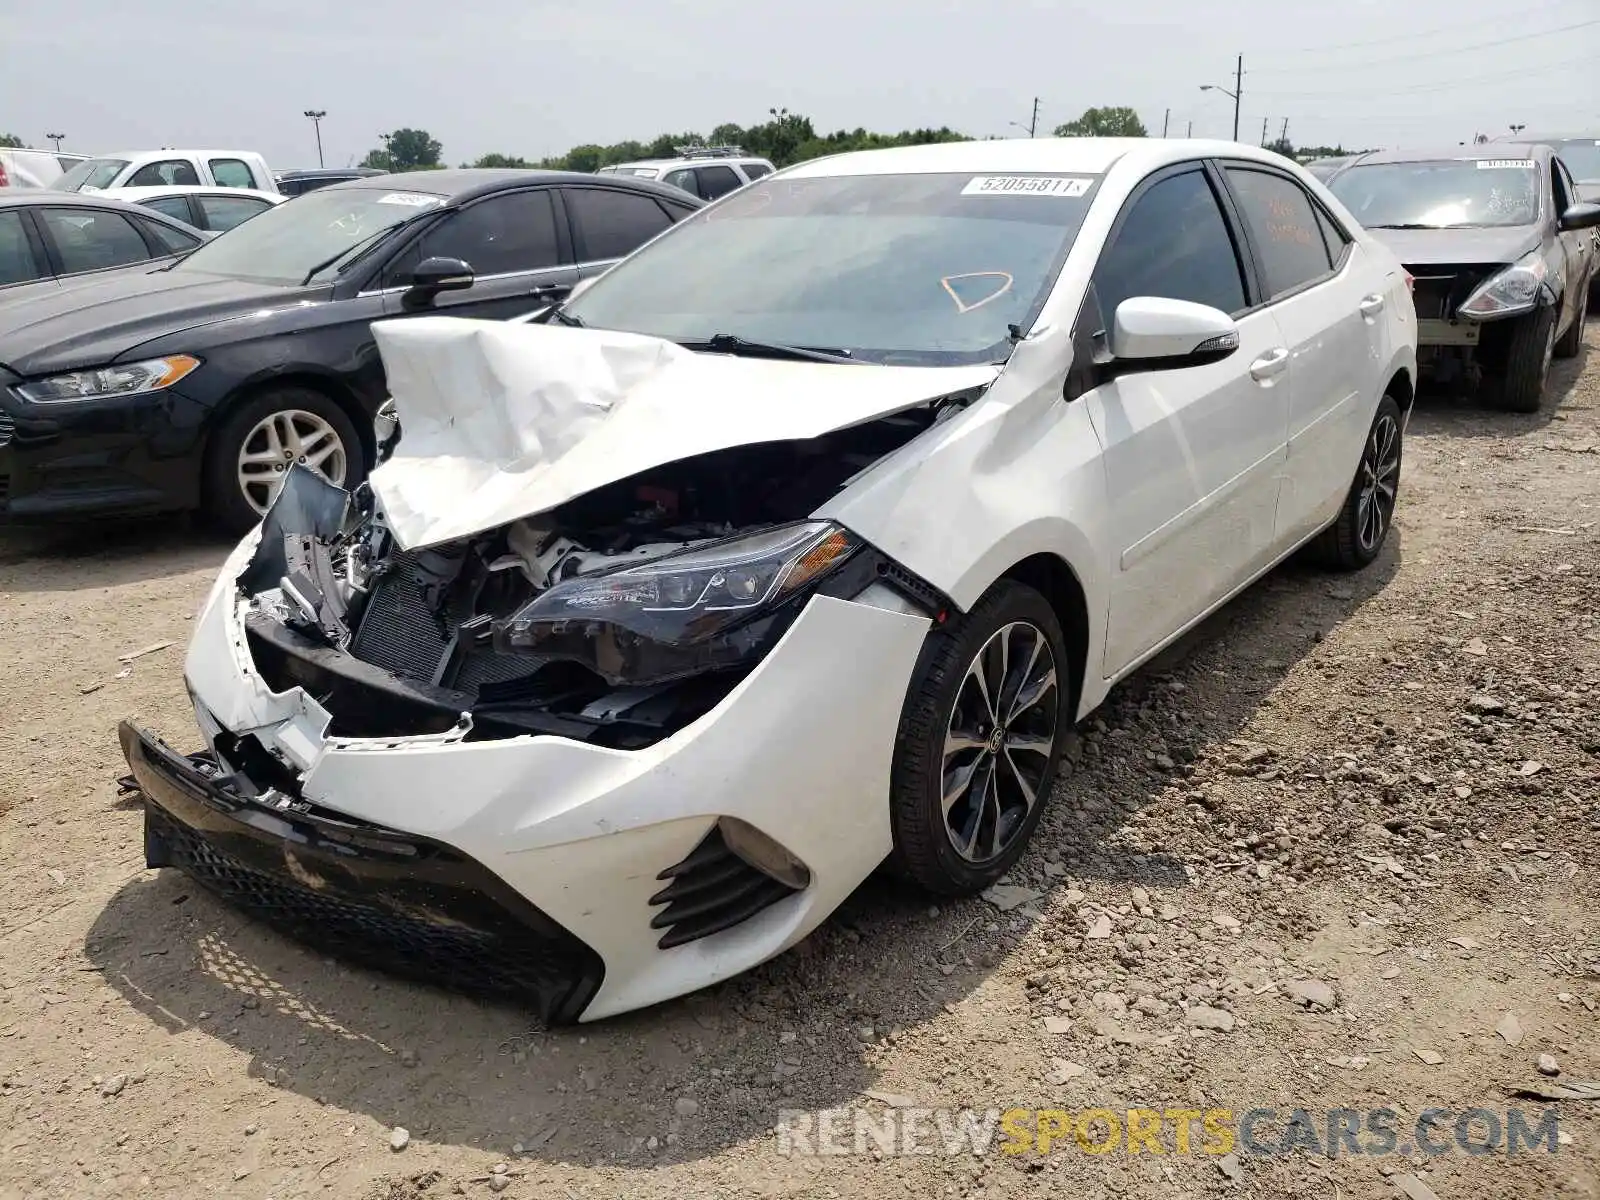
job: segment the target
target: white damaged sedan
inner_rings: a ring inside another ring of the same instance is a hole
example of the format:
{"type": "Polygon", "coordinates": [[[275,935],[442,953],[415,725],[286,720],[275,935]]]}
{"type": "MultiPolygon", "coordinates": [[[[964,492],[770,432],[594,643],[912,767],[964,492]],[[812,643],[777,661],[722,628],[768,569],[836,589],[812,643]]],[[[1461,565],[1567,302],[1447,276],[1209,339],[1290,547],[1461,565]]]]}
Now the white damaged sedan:
{"type": "Polygon", "coordinates": [[[185,674],[207,750],[185,757],[131,724],[121,740],[145,803],[147,862],[179,868],[287,932],[441,983],[517,994],[551,1022],[598,1019],[705,987],[792,947],[883,863],[936,894],[969,894],[995,881],[1021,854],[1050,794],[1068,732],[1114,683],[1300,547],[1347,571],[1374,561],[1390,532],[1415,373],[1416,325],[1406,274],[1313,177],[1275,155],[1231,143],[1043,139],[960,143],[845,155],[785,169],[687,218],[537,322],[507,324],[422,315],[375,325],[402,433],[393,455],[350,495],[297,466],[264,521],[233,553],[197,621],[185,674]]]}

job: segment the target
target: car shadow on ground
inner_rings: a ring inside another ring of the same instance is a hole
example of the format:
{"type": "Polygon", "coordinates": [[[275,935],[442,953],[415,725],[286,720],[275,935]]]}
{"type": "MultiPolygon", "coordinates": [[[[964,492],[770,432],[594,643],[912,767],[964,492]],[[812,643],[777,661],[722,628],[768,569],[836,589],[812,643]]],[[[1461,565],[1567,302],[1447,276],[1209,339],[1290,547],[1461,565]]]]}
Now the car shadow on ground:
{"type": "Polygon", "coordinates": [[[1083,730],[1077,765],[1063,781],[1013,879],[1042,893],[1033,903],[1005,913],[980,900],[939,902],[882,878],[869,879],[812,937],[775,961],[696,995],[590,1026],[544,1031],[514,1006],[485,1003],[332,962],[219,904],[175,871],[141,875],[112,896],[86,937],[85,952],[106,981],[149,1019],[175,1035],[197,1031],[250,1056],[252,1075],[328,1105],[410,1130],[414,1139],[481,1148],[486,1154],[582,1165],[606,1162],[642,1168],[701,1157],[768,1135],[782,1108],[814,1109],[849,1103],[877,1082],[877,1044],[914,1031],[981,986],[1043,918],[1070,932],[1079,923],[1064,892],[1075,885],[1127,882],[1175,890],[1190,886],[1183,862],[1160,847],[1123,840],[1129,819],[1173,788],[1184,789],[1189,762],[1206,748],[1228,742],[1322,636],[1383,588],[1399,564],[1398,538],[1392,537],[1382,558],[1359,576],[1332,576],[1292,564],[1273,573],[1122,685],[1083,730]],[[1149,751],[1156,729],[1170,765],[1149,751]]]}
{"type": "Polygon", "coordinates": [[[7,527],[0,530],[0,591],[39,592],[74,590],[85,586],[84,573],[93,571],[93,587],[111,587],[165,578],[181,571],[218,564],[231,546],[231,540],[180,514],[141,519],[38,527],[7,527]]]}

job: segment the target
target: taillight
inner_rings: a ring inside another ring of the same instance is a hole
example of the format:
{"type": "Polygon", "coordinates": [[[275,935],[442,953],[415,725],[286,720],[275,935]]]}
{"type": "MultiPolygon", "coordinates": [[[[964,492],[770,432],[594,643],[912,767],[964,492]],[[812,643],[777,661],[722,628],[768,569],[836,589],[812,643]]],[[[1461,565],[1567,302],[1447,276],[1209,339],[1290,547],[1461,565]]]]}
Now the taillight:
{"type": "Polygon", "coordinates": [[[1415,277],[1408,271],[1403,272],[1405,282],[1408,292],[1414,294],[1414,285],[1415,277]]]}
{"type": "Polygon", "coordinates": [[[0,187],[7,187],[11,185],[3,162],[0,162],[0,187]]]}

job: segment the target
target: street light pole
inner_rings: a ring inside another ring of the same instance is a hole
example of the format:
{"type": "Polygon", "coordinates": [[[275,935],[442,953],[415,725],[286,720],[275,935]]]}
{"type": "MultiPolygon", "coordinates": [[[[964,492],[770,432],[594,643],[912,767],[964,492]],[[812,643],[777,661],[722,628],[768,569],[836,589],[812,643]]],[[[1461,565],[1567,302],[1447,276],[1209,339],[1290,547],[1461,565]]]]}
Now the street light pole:
{"type": "Polygon", "coordinates": [[[54,143],[54,150],[59,153],[61,142],[65,139],[65,134],[59,133],[46,133],[46,138],[54,143]]]}
{"type": "Polygon", "coordinates": [[[1206,84],[1200,86],[1200,91],[1215,90],[1233,99],[1234,107],[1233,140],[1238,141],[1242,87],[1242,55],[1237,57],[1236,68],[1236,80],[1235,89],[1230,90],[1219,85],[1206,84]]]}
{"type": "Polygon", "coordinates": [[[305,110],[303,115],[312,120],[315,128],[319,168],[324,166],[322,143],[320,137],[320,121],[327,115],[326,110],[305,110]]]}

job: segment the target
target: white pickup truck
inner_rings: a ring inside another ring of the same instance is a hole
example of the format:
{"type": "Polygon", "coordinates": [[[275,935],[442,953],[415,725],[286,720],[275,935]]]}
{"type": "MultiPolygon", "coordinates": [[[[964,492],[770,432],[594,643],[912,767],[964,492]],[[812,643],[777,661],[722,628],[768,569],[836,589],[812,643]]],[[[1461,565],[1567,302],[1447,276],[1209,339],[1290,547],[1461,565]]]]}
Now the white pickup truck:
{"type": "Polygon", "coordinates": [[[98,155],[78,163],[52,184],[56,190],[77,191],[103,191],[127,187],[213,186],[278,192],[273,174],[260,154],[233,150],[195,150],[163,149],[98,155]]]}

